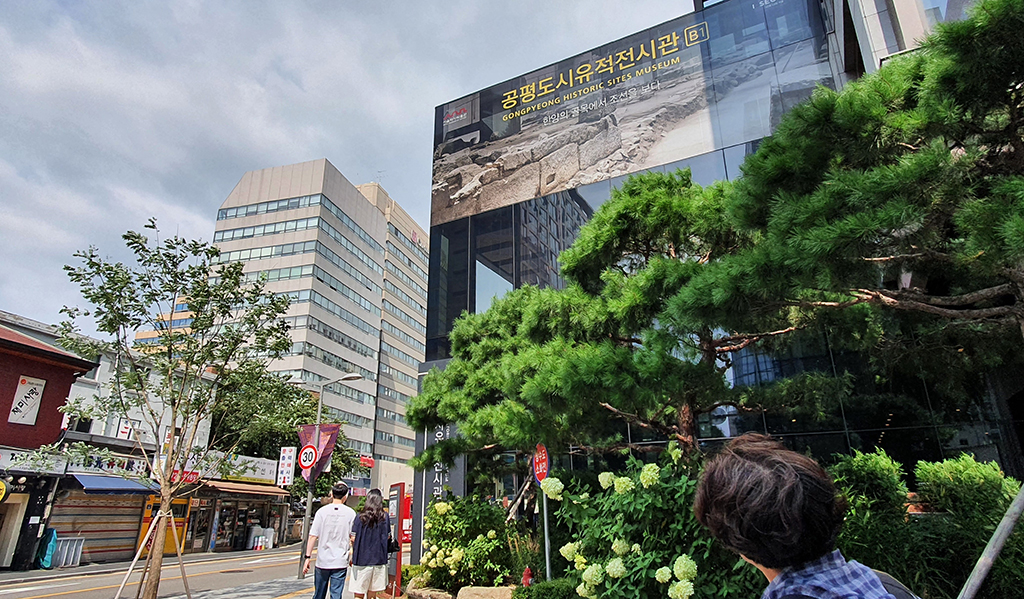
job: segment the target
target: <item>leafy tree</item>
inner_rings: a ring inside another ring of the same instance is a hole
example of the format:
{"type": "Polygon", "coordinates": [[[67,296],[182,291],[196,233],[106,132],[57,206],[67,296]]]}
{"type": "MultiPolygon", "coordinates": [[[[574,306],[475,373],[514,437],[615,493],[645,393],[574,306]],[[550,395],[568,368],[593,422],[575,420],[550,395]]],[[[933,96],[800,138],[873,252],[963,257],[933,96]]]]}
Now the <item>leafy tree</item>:
{"type": "MultiPolygon", "coordinates": [[[[317,399],[313,393],[278,377],[260,375],[258,371],[264,367],[259,363],[248,363],[230,371],[221,387],[221,397],[212,408],[211,416],[213,435],[216,449],[275,460],[279,458],[281,446],[299,447],[298,425],[316,423],[317,399]]],[[[326,496],[334,482],[351,473],[366,470],[360,464],[358,452],[348,447],[345,432],[340,430],[332,456],[330,472],[320,473],[314,489],[316,498],[326,496]]],[[[289,488],[293,496],[305,496],[307,488],[305,480],[298,476],[289,488]]],[[[320,422],[327,424],[341,422],[326,408],[320,422]]]]}
{"type": "MultiPolygon", "coordinates": [[[[76,415],[90,413],[128,415],[141,413],[141,421],[133,430],[137,451],[144,455],[159,488],[160,512],[170,513],[172,499],[194,487],[174,473],[195,470],[205,477],[228,468],[222,453],[212,451],[217,446],[230,452],[247,437],[244,428],[214,430],[208,434],[210,417],[220,402],[238,399],[221,387],[227,383],[237,389],[258,388],[267,384],[266,362],[290,347],[286,323],[280,319],[290,300],[266,292],[263,281],[245,282],[241,263],[218,264],[219,250],[203,242],[174,237],[160,241],[131,230],[123,236],[135,264],[109,261],[94,247],[74,254],[82,263],[65,269],[92,308],[64,308],[69,320],[63,324],[62,345],[82,355],[94,355],[101,351],[114,356],[112,384],[106,395],[69,402],[67,411],[76,415]],[[93,317],[97,330],[110,336],[112,341],[93,341],[76,334],[76,318],[93,317]],[[158,344],[144,353],[133,348],[134,331],[146,326],[159,332],[158,344]],[[141,439],[155,439],[158,449],[151,456],[141,439]],[[186,327],[172,326],[172,321],[186,317],[192,320],[186,327]]],[[[143,598],[157,598],[163,555],[161,550],[150,553],[152,575],[147,578],[143,598]]],[[[167,525],[156,529],[153,547],[164,547],[167,525]]],[[[146,227],[158,236],[154,220],[146,227]]]]}

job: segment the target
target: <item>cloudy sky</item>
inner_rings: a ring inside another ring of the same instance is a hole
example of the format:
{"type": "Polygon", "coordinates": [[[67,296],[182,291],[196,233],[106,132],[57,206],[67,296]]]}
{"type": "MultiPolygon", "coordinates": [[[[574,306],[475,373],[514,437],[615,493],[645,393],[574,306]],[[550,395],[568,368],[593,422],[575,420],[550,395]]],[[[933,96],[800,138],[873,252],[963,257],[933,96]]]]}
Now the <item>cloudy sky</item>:
{"type": "Polygon", "coordinates": [[[245,171],[326,157],[354,183],[378,181],[425,227],[429,224],[430,160],[434,106],[691,11],[691,0],[620,1],[522,0],[514,3],[485,0],[309,1],[254,1],[97,2],[32,0],[0,2],[0,309],[47,322],[58,322],[60,306],[83,304],[62,269],[75,251],[93,245],[112,257],[124,257],[120,234],[156,216],[163,232],[210,240],[217,208],[245,171]]]}

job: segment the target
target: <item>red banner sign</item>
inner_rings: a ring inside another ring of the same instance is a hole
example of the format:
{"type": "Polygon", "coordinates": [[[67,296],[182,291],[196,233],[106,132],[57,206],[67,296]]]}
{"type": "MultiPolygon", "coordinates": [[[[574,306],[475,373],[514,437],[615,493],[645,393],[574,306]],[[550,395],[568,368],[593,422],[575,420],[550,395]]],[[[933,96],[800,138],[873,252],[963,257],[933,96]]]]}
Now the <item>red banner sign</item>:
{"type": "Polygon", "coordinates": [[[547,476],[550,464],[549,456],[546,447],[542,444],[537,444],[533,459],[533,464],[534,476],[538,483],[542,482],[547,476]]]}
{"type": "Polygon", "coordinates": [[[307,482],[318,477],[330,461],[341,426],[341,424],[320,424],[320,439],[313,440],[316,432],[316,425],[299,425],[298,430],[301,446],[312,445],[317,447],[320,452],[316,462],[311,469],[302,469],[302,476],[307,482]]]}

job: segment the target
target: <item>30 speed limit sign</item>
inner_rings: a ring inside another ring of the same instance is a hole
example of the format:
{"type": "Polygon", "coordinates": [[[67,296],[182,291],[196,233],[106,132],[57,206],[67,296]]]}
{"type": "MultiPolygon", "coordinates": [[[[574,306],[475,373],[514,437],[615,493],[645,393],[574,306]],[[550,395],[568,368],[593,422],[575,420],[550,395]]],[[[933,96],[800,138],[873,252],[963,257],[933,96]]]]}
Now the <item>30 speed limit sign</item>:
{"type": "Polygon", "coordinates": [[[317,448],[313,444],[308,444],[301,448],[298,459],[299,466],[303,469],[309,469],[317,462],[318,454],[317,448]]]}

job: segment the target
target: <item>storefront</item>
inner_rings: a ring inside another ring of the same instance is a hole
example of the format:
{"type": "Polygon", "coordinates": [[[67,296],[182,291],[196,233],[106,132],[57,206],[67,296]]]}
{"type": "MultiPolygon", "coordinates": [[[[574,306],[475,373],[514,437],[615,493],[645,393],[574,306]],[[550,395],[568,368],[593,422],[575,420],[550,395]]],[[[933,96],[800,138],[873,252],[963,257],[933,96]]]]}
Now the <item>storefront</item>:
{"type": "Polygon", "coordinates": [[[288,507],[287,501],[288,492],[276,486],[224,481],[207,481],[198,499],[199,504],[194,521],[196,529],[191,542],[192,547],[206,547],[208,551],[227,551],[252,549],[256,538],[261,536],[272,539],[269,543],[275,543],[283,526],[288,507]],[[207,506],[203,508],[203,501],[209,502],[207,506]]]}
{"type": "Polygon", "coordinates": [[[95,563],[130,560],[133,556],[138,544],[139,532],[147,496],[153,492],[152,486],[118,476],[74,473],[62,480],[55,501],[49,524],[57,533],[58,537],[73,537],[84,538],[80,563],[95,563]]]}

